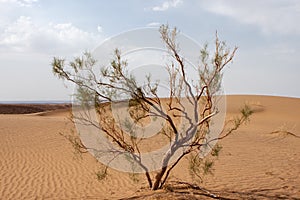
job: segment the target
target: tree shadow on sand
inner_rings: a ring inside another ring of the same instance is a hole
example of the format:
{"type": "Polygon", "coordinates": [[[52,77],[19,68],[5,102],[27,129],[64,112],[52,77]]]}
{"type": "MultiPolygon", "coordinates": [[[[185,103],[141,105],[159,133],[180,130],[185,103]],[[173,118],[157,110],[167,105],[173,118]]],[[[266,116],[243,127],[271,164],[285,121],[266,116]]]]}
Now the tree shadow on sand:
{"type": "Polygon", "coordinates": [[[158,191],[155,191],[134,196],[127,198],[123,198],[119,200],[140,200],[144,199],[155,200],[163,200],[161,199],[169,200],[173,199],[178,200],[183,200],[187,199],[191,200],[206,199],[218,199],[222,200],[243,199],[287,199],[300,200],[300,198],[293,196],[287,192],[281,192],[289,187],[287,186],[274,188],[270,188],[254,189],[247,191],[221,190],[208,190],[204,188],[185,182],[180,182],[172,182],[163,189],[158,191]]]}

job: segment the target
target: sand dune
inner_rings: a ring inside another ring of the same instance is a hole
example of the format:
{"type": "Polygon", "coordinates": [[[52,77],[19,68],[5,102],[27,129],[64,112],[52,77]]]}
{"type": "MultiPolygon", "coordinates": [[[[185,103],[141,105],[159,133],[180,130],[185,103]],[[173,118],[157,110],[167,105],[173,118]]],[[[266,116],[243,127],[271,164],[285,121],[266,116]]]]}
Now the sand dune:
{"type": "MultiPolygon", "coordinates": [[[[198,199],[209,198],[204,196],[205,192],[196,188],[192,189],[174,185],[175,191],[171,192],[163,191],[152,192],[145,189],[146,183],[142,175],[138,182],[133,181],[128,174],[110,170],[108,178],[103,181],[97,181],[96,174],[102,167],[90,154],[83,154],[82,158],[74,153],[73,148],[59,132],[70,133],[74,128],[67,118],[69,110],[58,110],[56,111],[27,115],[0,114],[0,199],[127,199],[131,197],[131,199],[198,199]]],[[[214,166],[214,175],[208,175],[204,177],[204,181],[201,186],[216,194],[227,198],[244,199],[272,199],[277,198],[300,199],[300,99],[292,98],[261,96],[229,96],[227,100],[228,119],[238,113],[239,109],[246,102],[253,107],[255,112],[252,116],[249,124],[240,128],[238,132],[219,142],[223,148],[219,157],[214,166]]],[[[182,162],[175,168],[170,181],[191,181],[187,168],[187,162],[182,162]]]]}

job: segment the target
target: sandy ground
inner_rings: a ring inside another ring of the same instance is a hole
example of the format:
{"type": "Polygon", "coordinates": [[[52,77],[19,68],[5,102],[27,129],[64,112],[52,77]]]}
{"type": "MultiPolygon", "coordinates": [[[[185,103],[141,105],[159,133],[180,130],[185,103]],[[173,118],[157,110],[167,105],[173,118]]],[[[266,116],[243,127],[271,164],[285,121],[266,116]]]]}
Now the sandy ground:
{"type": "MultiPolygon", "coordinates": [[[[75,154],[72,146],[60,133],[71,133],[73,126],[67,118],[68,110],[57,110],[52,112],[33,114],[0,114],[0,199],[146,199],[199,199],[208,198],[205,191],[198,188],[187,188],[183,185],[173,185],[171,191],[162,190],[154,192],[146,190],[146,183],[142,175],[137,183],[127,174],[109,169],[109,176],[103,181],[97,181],[96,174],[102,167],[90,154],[85,154],[81,157],[75,154]]],[[[228,96],[228,119],[238,113],[238,109],[246,102],[252,105],[255,111],[249,124],[240,128],[236,133],[219,142],[223,148],[219,157],[215,162],[213,175],[207,175],[199,186],[208,190],[212,193],[228,199],[300,199],[300,99],[294,98],[271,97],[263,96],[228,96]]],[[[187,168],[187,162],[183,161],[175,168],[170,181],[191,181],[187,168]]]]}

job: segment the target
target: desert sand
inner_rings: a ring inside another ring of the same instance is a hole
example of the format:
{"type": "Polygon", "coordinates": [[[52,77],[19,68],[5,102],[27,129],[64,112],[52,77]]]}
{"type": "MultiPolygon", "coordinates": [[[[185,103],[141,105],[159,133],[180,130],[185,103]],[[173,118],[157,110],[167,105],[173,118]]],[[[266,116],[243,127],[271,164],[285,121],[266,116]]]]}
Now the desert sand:
{"type": "Polygon", "coordinates": [[[170,179],[170,183],[174,183],[169,190],[149,191],[144,176],[140,176],[139,181],[134,181],[128,174],[112,170],[108,170],[108,177],[101,181],[97,181],[96,174],[103,167],[90,154],[76,155],[72,146],[60,133],[70,133],[75,130],[68,118],[70,110],[65,108],[50,111],[38,110],[43,112],[31,114],[0,114],[0,199],[111,199],[200,199],[207,198],[208,191],[226,199],[300,199],[300,98],[294,98],[244,95],[242,96],[227,96],[227,118],[237,115],[240,107],[245,103],[250,104],[255,111],[247,125],[243,125],[237,132],[219,142],[222,148],[219,158],[215,161],[213,175],[205,175],[203,183],[197,183],[204,190],[197,188],[187,188],[186,185],[175,184],[174,181],[186,181],[193,183],[187,168],[187,162],[183,160],[174,170],[170,179]]]}

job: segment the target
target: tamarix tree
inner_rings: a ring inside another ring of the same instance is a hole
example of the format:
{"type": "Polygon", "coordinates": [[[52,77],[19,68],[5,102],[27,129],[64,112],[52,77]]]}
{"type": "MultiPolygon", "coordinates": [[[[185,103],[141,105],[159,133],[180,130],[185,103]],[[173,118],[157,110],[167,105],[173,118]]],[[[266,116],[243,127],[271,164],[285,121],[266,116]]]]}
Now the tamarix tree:
{"type": "Polygon", "coordinates": [[[215,145],[218,140],[223,139],[236,130],[241,125],[247,121],[252,112],[248,105],[241,109],[241,114],[220,128],[218,135],[214,133],[212,120],[220,115],[220,111],[217,106],[220,98],[225,98],[219,93],[221,89],[223,69],[234,59],[237,48],[229,49],[224,42],[219,40],[218,35],[216,34],[213,51],[209,51],[208,44],[199,50],[199,61],[196,67],[196,79],[192,80],[187,73],[187,62],[181,54],[181,48],[177,40],[178,32],[177,28],[171,29],[166,25],[162,25],[159,29],[161,39],[170,57],[170,63],[165,64],[166,73],[168,77],[168,91],[163,95],[158,94],[160,80],[154,80],[151,74],[144,77],[144,83],[140,84],[128,69],[129,63],[122,56],[121,49],[112,49],[113,56],[109,65],[101,66],[99,71],[94,70],[98,63],[91,53],[85,53],[67,64],[64,59],[54,58],[52,64],[54,74],[64,80],[74,83],[77,88],[75,96],[77,103],[74,107],[75,111],[79,107],[84,108],[86,112],[73,116],[72,120],[79,125],[93,127],[93,133],[80,132],[80,136],[90,134],[100,134],[104,136],[102,140],[108,140],[110,144],[105,150],[97,148],[96,140],[88,144],[79,137],[68,137],[78,151],[85,152],[91,152],[99,161],[104,157],[108,161],[103,174],[99,174],[100,178],[105,176],[106,172],[114,161],[123,156],[125,162],[130,163],[132,172],[144,173],[150,188],[154,190],[162,188],[168,179],[171,172],[184,157],[190,158],[190,165],[189,170],[197,177],[201,178],[201,174],[209,171],[212,164],[211,156],[217,156],[221,146],[215,145]],[[147,138],[141,136],[137,129],[157,120],[164,123],[158,124],[161,128],[156,135],[147,138]],[[157,149],[157,144],[166,144],[157,157],[153,156],[149,160],[149,149],[157,149]],[[116,112],[117,107],[121,109],[124,104],[128,105],[125,111],[129,114],[124,117],[116,112]],[[96,110],[95,114],[96,118],[91,117],[90,110],[96,110]],[[154,145],[146,145],[150,143],[154,145]]]}

